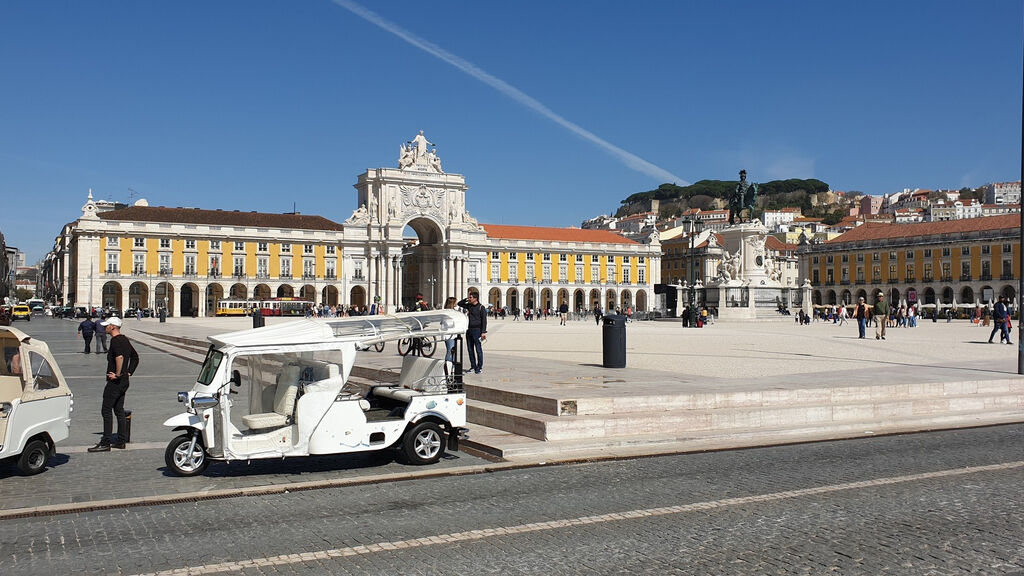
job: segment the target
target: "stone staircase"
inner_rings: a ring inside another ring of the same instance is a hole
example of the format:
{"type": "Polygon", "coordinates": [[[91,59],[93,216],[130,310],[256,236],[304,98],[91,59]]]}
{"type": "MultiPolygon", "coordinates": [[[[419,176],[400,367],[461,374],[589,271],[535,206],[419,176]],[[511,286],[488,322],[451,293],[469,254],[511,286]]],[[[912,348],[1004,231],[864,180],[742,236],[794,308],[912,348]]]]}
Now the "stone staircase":
{"type": "Polygon", "coordinates": [[[704,440],[720,437],[792,437],[796,433],[828,437],[970,426],[1024,421],[1024,381],[1017,379],[996,380],[907,384],[841,385],[806,388],[703,392],[565,400],[515,393],[483,386],[467,385],[469,420],[472,424],[469,445],[496,456],[507,457],[556,451],[561,453],[602,447],[704,440]]]}

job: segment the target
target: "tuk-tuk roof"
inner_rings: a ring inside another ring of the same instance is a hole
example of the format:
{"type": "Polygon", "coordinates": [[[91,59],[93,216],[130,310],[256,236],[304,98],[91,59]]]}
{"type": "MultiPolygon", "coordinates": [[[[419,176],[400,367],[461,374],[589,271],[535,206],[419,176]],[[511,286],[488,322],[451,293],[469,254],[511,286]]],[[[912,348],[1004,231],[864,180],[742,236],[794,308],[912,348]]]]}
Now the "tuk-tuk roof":
{"type": "Polygon", "coordinates": [[[20,342],[24,342],[31,338],[31,336],[12,326],[0,326],[0,332],[9,332],[11,337],[13,337],[20,342]]]}
{"type": "Polygon", "coordinates": [[[346,342],[369,343],[413,337],[445,337],[465,333],[468,328],[468,317],[457,310],[446,309],[432,311],[399,313],[388,315],[374,315],[325,319],[301,319],[290,322],[212,336],[208,338],[211,343],[224,346],[247,347],[283,346],[324,343],[337,344],[346,342]]]}

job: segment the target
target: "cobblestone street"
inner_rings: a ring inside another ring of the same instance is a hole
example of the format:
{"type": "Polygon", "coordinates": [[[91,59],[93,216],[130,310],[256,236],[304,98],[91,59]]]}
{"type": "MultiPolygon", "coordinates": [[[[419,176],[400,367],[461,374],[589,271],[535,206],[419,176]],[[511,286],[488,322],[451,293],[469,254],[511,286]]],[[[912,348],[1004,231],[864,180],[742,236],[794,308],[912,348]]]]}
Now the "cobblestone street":
{"type": "Polygon", "coordinates": [[[108,573],[134,574],[193,568],[179,573],[302,574],[533,574],[548,573],[813,574],[1012,574],[1024,569],[1019,527],[1024,517],[1019,487],[1024,479],[1024,425],[588,464],[555,466],[249,498],[237,498],[10,520],[0,523],[0,574],[108,573]]]}

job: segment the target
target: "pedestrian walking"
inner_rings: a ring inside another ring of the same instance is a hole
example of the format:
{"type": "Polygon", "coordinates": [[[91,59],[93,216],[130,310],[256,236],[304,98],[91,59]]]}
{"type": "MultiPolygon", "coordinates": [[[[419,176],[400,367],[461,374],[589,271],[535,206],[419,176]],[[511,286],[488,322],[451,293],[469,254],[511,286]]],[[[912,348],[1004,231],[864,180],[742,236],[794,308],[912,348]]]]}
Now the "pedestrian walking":
{"type": "Polygon", "coordinates": [[[104,452],[114,448],[123,449],[126,445],[127,422],[125,417],[124,406],[125,395],[129,387],[130,376],[136,371],[139,363],[139,357],[128,338],[120,332],[123,323],[119,317],[113,316],[101,324],[111,338],[107,358],[106,383],[103,393],[101,412],[103,423],[103,434],[98,444],[88,449],[89,452],[104,452]],[[116,416],[117,422],[117,434],[115,438],[112,433],[113,420],[116,416]]]}
{"type": "Polygon", "coordinates": [[[865,297],[859,297],[859,300],[854,312],[854,317],[857,321],[858,325],[859,338],[862,339],[866,338],[866,327],[868,315],[868,308],[865,302],[865,297]]]}
{"type": "Polygon", "coordinates": [[[875,322],[875,332],[876,339],[885,339],[887,318],[889,318],[890,308],[889,304],[885,300],[884,293],[879,292],[874,306],[873,315],[875,322]]]}
{"type": "Polygon", "coordinates": [[[88,355],[91,351],[91,343],[96,327],[96,326],[92,318],[87,317],[78,325],[78,334],[84,341],[84,353],[88,355]]]}
{"type": "MultiPolygon", "coordinates": [[[[446,347],[445,362],[455,362],[455,351],[456,341],[454,336],[447,336],[444,341],[446,347]]],[[[457,300],[455,297],[448,297],[445,302],[444,309],[456,309],[457,300]]]]}
{"type": "Polygon", "coordinates": [[[458,302],[458,306],[466,310],[469,318],[469,325],[466,335],[467,349],[472,371],[477,374],[482,373],[483,361],[483,354],[482,343],[486,340],[487,324],[487,318],[486,309],[479,302],[477,293],[471,291],[466,298],[458,302]]]}
{"type": "Polygon", "coordinates": [[[599,326],[601,321],[602,313],[601,307],[596,303],[593,308],[593,314],[595,319],[595,323],[599,326]]]}
{"type": "Polygon", "coordinates": [[[1008,344],[1012,344],[1008,327],[1008,310],[1006,304],[1006,297],[1001,295],[993,309],[993,319],[994,325],[987,343],[993,343],[993,338],[997,331],[1000,333],[1001,342],[1005,341],[1008,344]]]}
{"type": "Polygon", "coordinates": [[[839,323],[838,321],[839,327],[847,323],[848,312],[845,303],[839,307],[838,317],[839,323]]]}
{"type": "Polygon", "coordinates": [[[107,344],[107,336],[104,328],[102,325],[102,320],[98,317],[94,323],[94,327],[96,342],[96,354],[107,353],[108,349],[107,344]],[[102,345],[102,352],[101,348],[102,345]]]}
{"type": "Polygon", "coordinates": [[[561,326],[566,326],[566,322],[568,315],[569,308],[567,302],[563,301],[559,307],[559,311],[560,323],[561,326]]]}

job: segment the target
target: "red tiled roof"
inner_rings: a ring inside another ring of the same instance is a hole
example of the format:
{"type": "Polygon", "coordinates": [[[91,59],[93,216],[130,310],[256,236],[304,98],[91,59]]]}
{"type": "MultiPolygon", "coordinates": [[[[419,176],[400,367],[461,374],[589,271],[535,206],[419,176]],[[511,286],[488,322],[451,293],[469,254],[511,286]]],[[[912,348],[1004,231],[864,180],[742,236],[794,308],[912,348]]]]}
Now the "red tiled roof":
{"type": "Polygon", "coordinates": [[[798,244],[787,243],[774,236],[767,236],[765,240],[765,248],[775,251],[795,251],[799,246],[798,244]]]}
{"type": "Polygon", "coordinates": [[[266,228],[342,231],[344,226],[320,216],[295,214],[283,214],[252,212],[212,210],[189,208],[175,208],[156,206],[133,206],[125,208],[99,213],[98,217],[104,220],[214,225],[266,228]]]}
{"type": "Polygon", "coordinates": [[[896,224],[868,222],[841,235],[829,241],[830,244],[883,239],[906,238],[953,233],[964,233],[987,230],[1019,229],[1020,223],[1020,214],[1006,214],[994,216],[935,222],[896,224]]]}
{"type": "Polygon", "coordinates": [[[624,244],[638,244],[640,243],[606,230],[596,230],[573,228],[563,228],[482,224],[489,238],[502,239],[536,240],[549,241],[624,244]]]}

